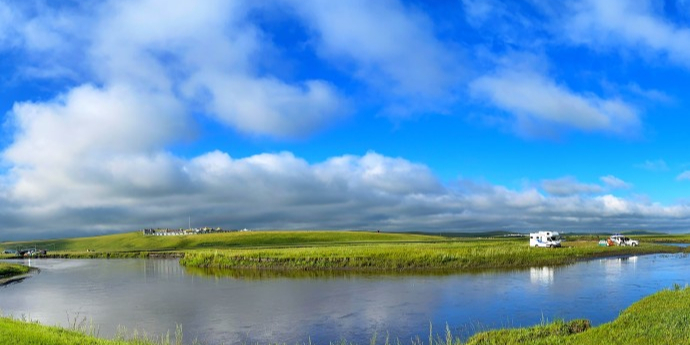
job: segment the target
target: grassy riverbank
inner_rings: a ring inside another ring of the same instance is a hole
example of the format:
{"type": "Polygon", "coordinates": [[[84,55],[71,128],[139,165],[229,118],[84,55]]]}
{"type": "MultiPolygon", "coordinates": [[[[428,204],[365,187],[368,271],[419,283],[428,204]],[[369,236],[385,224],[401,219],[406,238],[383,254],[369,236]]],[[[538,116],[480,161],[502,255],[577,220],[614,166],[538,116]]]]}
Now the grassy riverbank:
{"type": "Polygon", "coordinates": [[[674,291],[664,290],[635,303],[624,311],[617,319],[612,322],[580,332],[571,332],[560,322],[528,328],[495,330],[478,334],[470,338],[467,344],[475,345],[522,344],[617,344],[690,344],[690,323],[688,319],[690,311],[690,288],[678,289],[674,291]]]}
{"type": "Polygon", "coordinates": [[[321,247],[220,250],[187,252],[181,262],[184,266],[193,267],[244,269],[313,270],[406,270],[414,271],[441,270],[462,271],[501,268],[514,268],[568,264],[580,260],[597,257],[680,252],[679,248],[668,246],[642,243],[639,247],[599,247],[596,242],[577,241],[568,243],[562,248],[555,249],[541,248],[530,248],[524,240],[492,239],[490,240],[469,240],[419,244],[375,244],[321,247]]]}
{"type": "Polygon", "coordinates": [[[598,257],[681,252],[680,248],[645,242],[638,247],[598,247],[596,239],[580,240],[576,237],[564,243],[564,248],[528,248],[528,239],[523,237],[491,238],[463,238],[413,234],[399,234],[346,231],[258,231],[179,236],[145,236],[139,232],[94,237],[26,242],[2,243],[5,248],[34,247],[48,249],[48,257],[75,258],[119,258],[165,256],[184,256],[180,263],[188,267],[275,270],[348,270],[371,271],[460,271],[502,268],[513,268],[567,264],[580,260],[598,257]]]}
{"type": "MultiPolygon", "coordinates": [[[[527,328],[493,330],[476,334],[465,342],[449,332],[431,337],[427,340],[401,341],[397,344],[423,345],[427,344],[446,345],[549,344],[579,345],[598,344],[690,344],[690,323],[687,316],[690,311],[690,289],[679,288],[674,290],[664,290],[638,301],[621,313],[617,320],[592,328],[587,320],[560,321],[527,328]]],[[[0,344],[25,345],[32,344],[59,344],[70,345],[74,344],[125,345],[181,344],[183,339],[181,330],[176,331],[174,337],[167,336],[152,340],[139,338],[132,340],[106,340],[93,337],[81,332],[0,317],[0,344]]],[[[370,344],[388,344],[397,342],[381,337],[373,337],[370,344]]],[[[333,344],[350,344],[344,340],[340,340],[333,344]]]]}
{"type": "Polygon", "coordinates": [[[47,344],[56,345],[81,345],[85,344],[94,345],[160,345],[183,344],[181,335],[171,338],[169,336],[152,339],[145,337],[134,336],[131,340],[119,339],[111,340],[98,338],[92,335],[88,329],[70,330],[53,326],[45,326],[35,322],[30,322],[4,317],[0,317],[0,345],[43,345],[47,344]]]}
{"type": "Polygon", "coordinates": [[[30,271],[29,267],[23,265],[3,263],[0,262],[0,279],[8,278],[19,275],[26,274],[30,271]]]}

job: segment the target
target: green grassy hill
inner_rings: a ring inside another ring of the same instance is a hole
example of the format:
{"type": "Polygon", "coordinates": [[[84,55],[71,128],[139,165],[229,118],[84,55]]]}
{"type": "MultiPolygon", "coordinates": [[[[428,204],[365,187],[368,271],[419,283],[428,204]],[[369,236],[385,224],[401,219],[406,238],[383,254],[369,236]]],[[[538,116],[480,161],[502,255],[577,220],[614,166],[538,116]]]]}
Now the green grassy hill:
{"type": "Polygon", "coordinates": [[[145,236],[140,232],[133,232],[102,236],[39,241],[7,242],[0,244],[4,248],[31,247],[35,246],[53,252],[84,252],[88,251],[105,252],[158,251],[176,251],[200,249],[229,249],[236,248],[269,247],[321,246],[336,245],[352,243],[392,243],[415,242],[430,242],[447,241],[443,237],[426,235],[380,233],[352,231],[253,231],[251,232],[239,232],[219,233],[179,236],[145,236]]]}

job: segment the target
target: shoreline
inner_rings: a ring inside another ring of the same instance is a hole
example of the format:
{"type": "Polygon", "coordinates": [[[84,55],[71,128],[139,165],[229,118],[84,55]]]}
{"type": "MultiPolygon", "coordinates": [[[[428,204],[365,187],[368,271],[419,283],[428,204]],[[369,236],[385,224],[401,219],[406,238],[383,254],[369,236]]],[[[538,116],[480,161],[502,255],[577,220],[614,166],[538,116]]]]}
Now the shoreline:
{"type": "Polygon", "coordinates": [[[598,258],[670,253],[690,253],[690,249],[662,244],[690,241],[690,235],[676,236],[640,236],[642,243],[635,247],[598,247],[598,236],[573,236],[564,243],[562,248],[531,248],[525,237],[473,238],[451,238],[428,235],[343,231],[263,231],[189,235],[185,236],[146,236],[137,232],[92,237],[25,242],[6,242],[5,246],[16,248],[29,245],[40,248],[55,248],[44,255],[32,258],[97,259],[140,258],[161,259],[179,259],[182,266],[189,268],[271,271],[332,271],[384,273],[407,272],[433,274],[437,272],[479,272],[488,270],[539,267],[555,267],[598,258]]]}
{"type": "Polygon", "coordinates": [[[21,264],[0,262],[0,286],[2,286],[26,279],[31,276],[33,272],[38,272],[38,269],[27,266],[21,264]]]}
{"type": "MultiPolygon", "coordinates": [[[[496,248],[477,249],[467,255],[463,252],[464,248],[456,248],[460,253],[450,253],[448,248],[442,249],[432,248],[427,251],[438,257],[437,261],[424,257],[427,261],[417,258],[384,257],[401,248],[378,248],[379,252],[351,256],[334,256],[329,250],[347,249],[352,250],[357,247],[334,247],[322,249],[327,251],[324,256],[314,255],[307,257],[296,255],[285,255],[285,251],[299,251],[305,248],[221,250],[211,252],[189,251],[160,251],[53,253],[31,259],[126,259],[130,258],[153,259],[179,259],[181,266],[191,269],[226,271],[287,272],[326,272],[432,274],[477,273],[495,270],[525,269],[535,267],[557,267],[597,259],[659,254],[679,254],[686,253],[685,248],[663,245],[648,245],[638,247],[613,247],[602,251],[590,246],[585,251],[570,247],[552,249],[536,248],[508,247],[505,253],[498,253],[496,248]]],[[[358,249],[364,251],[372,248],[365,246],[358,249]]],[[[306,250],[319,250],[319,247],[310,247],[306,250]]]]}
{"type": "Polygon", "coordinates": [[[416,249],[416,253],[407,253],[404,247],[369,248],[371,247],[337,249],[305,250],[293,249],[237,251],[188,252],[180,261],[181,265],[189,268],[270,271],[302,271],[395,272],[430,273],[442,271],[452,273],[475,272],[499,269],[517,269],[535,267],[556,267],[599,258],[626,257],[638,255],[684,253],[683,248],[655,245],[647,245],[636,247],[614,247],[604,250],[591,246],[585,248],[567,247],[556,249],[538,249],[509,246],[504,247],[468,248],[461,247],[416,249]]]}

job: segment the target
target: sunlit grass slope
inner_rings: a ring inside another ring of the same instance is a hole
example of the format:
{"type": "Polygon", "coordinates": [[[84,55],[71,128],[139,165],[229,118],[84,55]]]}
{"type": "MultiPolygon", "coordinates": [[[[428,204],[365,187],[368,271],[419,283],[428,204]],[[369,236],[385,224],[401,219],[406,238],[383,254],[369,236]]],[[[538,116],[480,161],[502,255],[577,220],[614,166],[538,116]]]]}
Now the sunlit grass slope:
{"type": "Polygon", "coordinates": [[[6,248],[25,247],[32,247],[36,246],[54,252],[84,252],[88,251],[105,252],[144,251],[179,251],[210,248],[217,249],[252,247],[267,247],[325,245],[330,245],[369,242],[422,242],[445,241],[444,237],[421,235],[381,233],[350,231],[257,231],[255,232],[238,232],[177,236],[145,236],[140,232],[136,232],[90,237],[39,241],[9,242],[1,244],[6,248]]]}
{"type": "Polygon", "coordinates": [[[612,344],[690,344],[690,289],[686,288],[674,291],[664,290],[635,303],[627,309],[614,321],[579,333],[564,331],[563,322],[559,322],[529,328],[496,330],[478,334],[469,339],[468,344],[476,345],[511,344],[579,344],[585,345],[612,344]]]}

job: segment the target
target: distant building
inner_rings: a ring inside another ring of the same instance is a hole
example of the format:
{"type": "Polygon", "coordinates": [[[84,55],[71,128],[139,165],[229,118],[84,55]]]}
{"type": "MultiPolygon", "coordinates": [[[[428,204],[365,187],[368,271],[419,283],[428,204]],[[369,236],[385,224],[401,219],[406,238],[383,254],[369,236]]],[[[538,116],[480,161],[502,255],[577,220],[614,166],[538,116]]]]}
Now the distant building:
{"type": "Polygon", "coordinates": [[[142,234],[145,236],[170,236],[191,235],[211,233],[228,232],[230,230],[224,230],[220,227],[216,228],[206,227],[201,228],[185,229],[176,229],[162,228],[154,229],[152,228],[142,229],[142,234]]]}

